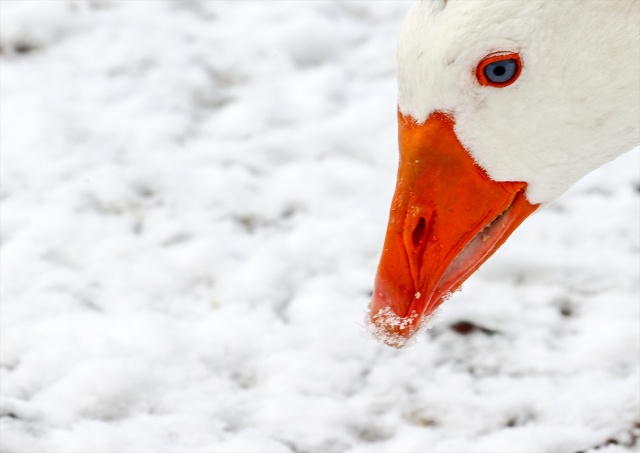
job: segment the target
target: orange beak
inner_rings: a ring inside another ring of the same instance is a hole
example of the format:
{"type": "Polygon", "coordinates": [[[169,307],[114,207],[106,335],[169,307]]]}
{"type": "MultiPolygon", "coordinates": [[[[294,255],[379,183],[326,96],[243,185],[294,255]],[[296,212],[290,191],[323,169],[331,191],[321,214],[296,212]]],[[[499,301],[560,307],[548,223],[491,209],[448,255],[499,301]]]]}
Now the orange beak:
{"type": "Polygon", "coordinates": [[[447,115],[435,112],[420,126],[412,118],[399,115],[399,134],[400,160],[396,190],[392,203],[389,222],[370,307],[370,318],[375,335],[390,346],[402,347],[418,329],[423,319],[430,314],[503,244],[508,237],[538,206],[530,204],[525,197],[526,182],[498,182],[491,180],[475,162],[456,137],[453,120],[447,115]]]}

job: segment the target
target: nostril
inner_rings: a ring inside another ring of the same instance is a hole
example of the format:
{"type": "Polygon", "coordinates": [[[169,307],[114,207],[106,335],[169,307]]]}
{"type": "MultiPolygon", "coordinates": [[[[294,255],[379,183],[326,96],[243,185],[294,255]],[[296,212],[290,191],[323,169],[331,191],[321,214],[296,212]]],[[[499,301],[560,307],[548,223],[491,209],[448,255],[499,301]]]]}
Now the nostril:
{"type": "Polygon", "coordinates": [[[420,246],[424,240],[426,229],[426,222],[424,218],[420,217],[416,226],[412,234],[412,242],[415,248],[420,246]]]}

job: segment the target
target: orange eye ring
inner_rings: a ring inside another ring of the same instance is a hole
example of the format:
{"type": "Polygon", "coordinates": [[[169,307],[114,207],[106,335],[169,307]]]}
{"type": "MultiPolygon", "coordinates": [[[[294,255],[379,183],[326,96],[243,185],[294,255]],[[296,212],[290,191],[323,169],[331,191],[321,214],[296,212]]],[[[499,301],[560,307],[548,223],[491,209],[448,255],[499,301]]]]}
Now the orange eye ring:
{"type": "Polygon", "coordinates": [[[522,65],[519,54],[511,52],[501,52],[489,55],[480,61],[476,70],[476,77],[480,85],[501,88],[508,86],[515,82],[518,78],[522,69],[522,65]],[[488,73],[493,68],[501,71],[510,71],[505,78],[505,72],[498,75],[497,72],[494,74],[488,73]]]}

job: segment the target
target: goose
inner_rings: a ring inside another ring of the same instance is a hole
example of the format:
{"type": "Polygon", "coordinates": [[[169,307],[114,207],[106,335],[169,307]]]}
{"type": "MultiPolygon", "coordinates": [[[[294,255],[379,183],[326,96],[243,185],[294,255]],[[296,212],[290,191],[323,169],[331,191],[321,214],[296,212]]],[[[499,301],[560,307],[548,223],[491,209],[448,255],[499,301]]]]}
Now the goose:
{"type": "Polygon", "coordinates": [[[529,215],[552,202],[586,174],[640,144],[640,0],[414,0],[403,23],[398,42],[398,137],[400,157],[395,193],[392,200],[387,230],[367,317],[373,334],[389,346],[403,347],[429,316],[485,262],[529,215]]]}

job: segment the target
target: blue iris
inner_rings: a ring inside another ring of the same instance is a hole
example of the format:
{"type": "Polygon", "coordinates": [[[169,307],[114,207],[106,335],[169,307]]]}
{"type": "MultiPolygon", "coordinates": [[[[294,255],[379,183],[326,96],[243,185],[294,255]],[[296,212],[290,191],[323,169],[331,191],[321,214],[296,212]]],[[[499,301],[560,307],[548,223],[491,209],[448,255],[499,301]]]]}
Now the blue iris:
{"type": "Polygon", "coordinates": [[[511,80],[516,75],[518,67],[518,62],[514,59],[506,59],[494,62],[487,65],[484,69],[484,76],[491,82],[499,84],[505,83],[511,80]]]}

